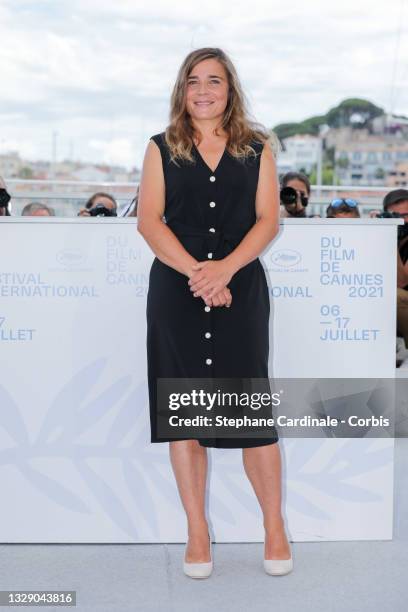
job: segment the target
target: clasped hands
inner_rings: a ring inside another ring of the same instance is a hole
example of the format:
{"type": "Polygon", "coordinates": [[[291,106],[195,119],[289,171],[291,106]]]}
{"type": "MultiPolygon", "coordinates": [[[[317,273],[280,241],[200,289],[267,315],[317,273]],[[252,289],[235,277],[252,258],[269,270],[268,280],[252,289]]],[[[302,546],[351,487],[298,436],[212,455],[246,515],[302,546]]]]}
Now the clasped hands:
{"type": "Polygon", "coordinates": [[[207,306],[222,306],[231,307],[232,295],[227,285],[231,280],[233,273],[230,268],[224,260],[217,260],[215,261],[208,261],[198,262],[192,266],[192,273],[188,282],[190,289],[193,293],[194,297],[201,297],[207,306]]]}

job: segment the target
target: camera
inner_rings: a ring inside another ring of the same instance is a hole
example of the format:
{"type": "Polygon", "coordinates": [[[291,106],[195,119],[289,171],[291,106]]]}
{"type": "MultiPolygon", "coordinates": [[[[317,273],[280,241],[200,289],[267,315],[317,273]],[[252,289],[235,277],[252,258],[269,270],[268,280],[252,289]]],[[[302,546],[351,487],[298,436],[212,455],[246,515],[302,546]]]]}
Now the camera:
{"type": "Polygon", "coordinates": [[[0,188],[0,207],[2,208],[6,208],[11,198],[11,196],[10,196],[5,188],[0,188]]]}
{"type": "MultiPolygon", "coordinates": [[[[287,206],[295,205],[297,201],[297,191],[293,188],[288,186],[282,188],[280,192],[280,199],[283,204],[287,206]]],[[[300,195],[301,202],[303,207],[306,207],[308,204],[308,197],[302,193],[300,195]]]]}
{"type": "Polygon", "coordinates": [[[107,208],[102,204],[96,204],[95,206],[87,210],[91,216],[105,216],[103,217],[117,216],[117,214],[116,210],[114,210],[107,208]]]}
{"type": "MultiPolygon", "coordinates": [[[[398,242],[407,236],[408,236],[408,223],[404,223],[404,225],[399,225],[398,228],[398,232],[397,236],[398,242]]],[[[384,211],[376,215],[376,218],[404,218],[397,212],[384,211]]]]}

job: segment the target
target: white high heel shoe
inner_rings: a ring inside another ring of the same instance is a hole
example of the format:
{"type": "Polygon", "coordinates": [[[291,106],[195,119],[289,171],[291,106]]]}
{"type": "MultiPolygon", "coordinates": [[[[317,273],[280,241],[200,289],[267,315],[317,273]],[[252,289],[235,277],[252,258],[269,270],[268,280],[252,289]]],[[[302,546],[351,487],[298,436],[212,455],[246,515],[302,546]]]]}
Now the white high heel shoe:
{"type": "Polygon", "coordinates": [[[270,575],[279,576],[284,575],[290,573],[293,569],[293,563],[292,552],[289,559],[264,559],[264,569],[266,573],[270,575]]]}
{"type": "Polygon", "coordinates": [[[205,562],[189,563],[183,560],[183,567],[184,573],[188,576],[192,578],[206,578],[210,576],[212,572],[213,568],[212,552],[211,539],[209,534],[208,534],[210,545],[210,554],[211,562],[205,562]]]}

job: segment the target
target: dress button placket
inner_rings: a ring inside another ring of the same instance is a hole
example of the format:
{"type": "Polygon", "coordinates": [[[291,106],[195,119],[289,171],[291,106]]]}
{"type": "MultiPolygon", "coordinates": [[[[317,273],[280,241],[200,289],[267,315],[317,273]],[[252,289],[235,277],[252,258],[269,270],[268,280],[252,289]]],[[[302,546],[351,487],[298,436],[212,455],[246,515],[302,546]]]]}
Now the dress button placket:
{"type": "MultiPolygon", "coordinates": [[[[205,346],[204,356],[205,360],[205,364],[208,366],[212,366],[212,347],[210,339],[212,338],[212,334],[211,317],[209,317],[206,322],[205,328],[207,331],[203,334],[206,343],[205,346]]],[[[205,312],[210,313],[212,308],[208,306],[205,306],[205,312]]]]}
{"type": "MultiPolygon", "coordinates": [[[[207,340],[206,349],[207,347],[206,353],[205,364],[208,366],[212,366],[213,362],[212,347],[212,343],[210,339],[212,339],[212,330],[211,321],[212,317],[210,317],[206,327],[210,331],[206,331],[204,335],[206,342],[207,340]]],[[[209,206],[213,211],[216,206],[216,202],[212,200],[209,202],[209,206]]],[[[210,182],[213,183],[216,181],[216,177],[212,174],[209,178],[210,182]]],[[[207,259],[212,259],[213,255],[213,252],[207,252],[207,259]]],[[[211,233],[215,233],[215,228],[210,226],[209,231],[211,233]]],[[[206,313],[211,311],[211,307],[206,306],[205,309],[206,313]]]]}

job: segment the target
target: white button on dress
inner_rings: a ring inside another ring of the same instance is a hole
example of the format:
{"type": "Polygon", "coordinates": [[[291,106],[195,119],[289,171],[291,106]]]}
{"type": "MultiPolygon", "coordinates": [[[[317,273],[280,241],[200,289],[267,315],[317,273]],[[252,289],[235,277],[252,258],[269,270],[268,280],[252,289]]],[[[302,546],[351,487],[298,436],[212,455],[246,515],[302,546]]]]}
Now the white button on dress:
{"type": "Polygon", "coordinates": [[[209,203],[209,206],[212,208],[214,208],[216,205],[217,204],[213,201],[209,203]]]}
{"type": "Polygon", "coordinates": [[[207,254],[207,256],[210,260],[212,258],[213,254],[212,252],[211,252],[207,254]]]}
{"type": "Polygon", "coordinates": [[[215,228],[209,228],[209,232],[214,233],[216,231],[215,228]]]}
{"type": "Polygon", "coordinates": [[[206,359],[206,363],[207,365],[211,365],[212,364],[212,360],[210,359],[206,359]]]}
{"type": "Polygon", "coordinates": [[[215,176],[211,176],[209,180],[212,182],[213,182],[217,179],[216,178],[215,176]]]}
{"type": "Polygon", "coordinates": [[[207,338],[207,339],[211,337],[211,333],[210,332],[206,332],[205,334],[205,338],[207,338]]]}
{"type": "Polygon", "coordinates": [[[206,305],[204,309],[207,313],[208,312],[211,310],[211,307],[207,306],[206,305]]]}

